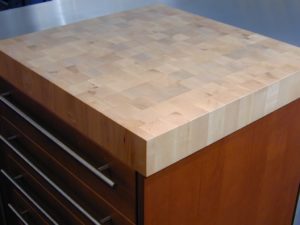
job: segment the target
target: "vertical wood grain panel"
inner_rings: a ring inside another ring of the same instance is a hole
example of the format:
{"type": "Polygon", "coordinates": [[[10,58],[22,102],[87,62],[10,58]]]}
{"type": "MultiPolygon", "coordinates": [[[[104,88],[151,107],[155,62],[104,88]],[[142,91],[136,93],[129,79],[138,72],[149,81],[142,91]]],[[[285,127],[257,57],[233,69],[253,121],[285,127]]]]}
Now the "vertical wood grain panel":
{"type": "Polygon", "coordinates": [[[223,139],[209,146],[197,153],[171,166],[164,170],[145,179],[144,184],[144,198],[144,219],[145,225],[252,225],[291,225],[300,178],[300,99],[288,105],[223,139]]]}

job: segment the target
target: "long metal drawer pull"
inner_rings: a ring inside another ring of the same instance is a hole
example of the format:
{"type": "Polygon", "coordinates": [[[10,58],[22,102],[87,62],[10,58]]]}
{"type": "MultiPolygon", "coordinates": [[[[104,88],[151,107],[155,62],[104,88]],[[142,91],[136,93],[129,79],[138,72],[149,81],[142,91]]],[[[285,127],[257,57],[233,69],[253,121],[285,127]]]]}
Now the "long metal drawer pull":
{"type": "Polygon", "coordinates": [[[45,180],[46,180],[48,184],[52,187],[61,195],[70,202],[73,206],[90,220],[93,224],[98,225],[102,225],[102,223],[105,223],[112,219],[110,218],[112,217],[108,216],[104,218],[99,222],[94,218],[82,207],[65,192],[48,177],[25,156],[14,146],[9,142],[1,135],[0,136],[0,140],[1,140],[15,153],[24,161],[37,173],[45,180]]]}
{"type": "Polygon", "coordinates": [[[35,207],[50,221],[55,225],[59,225],[59,223],[58,223],[43,209],[29,194],[13,179],[5,170],[1,169],[1,173],[12,183],[14,187],[18,189],[35,207]]]}
{"type": "Polygon", "coordinates": [[[19,213],[9,202],[7,205],[8,207],[19,220],[25,225],[29,225],[29,224],[23,217],[22,213],[19,213]]]}
{"type": "Polygon", "coordinates": [[[52,134],[40,125],[21,110],[11,102],[7,99],[6,100],[5,96],[10,94],[7,93],[5,94],[0,95],[0,101],[16,113],[30,124],[39,131],[52,141],[67,153],[84,166],[90,171],[104,182],[111,187],[115,187],[115,182],[113,181],[109,178],[101,171],[100,171],[89,163],[87,161],[77,154],[70,148],[52,134]]]}

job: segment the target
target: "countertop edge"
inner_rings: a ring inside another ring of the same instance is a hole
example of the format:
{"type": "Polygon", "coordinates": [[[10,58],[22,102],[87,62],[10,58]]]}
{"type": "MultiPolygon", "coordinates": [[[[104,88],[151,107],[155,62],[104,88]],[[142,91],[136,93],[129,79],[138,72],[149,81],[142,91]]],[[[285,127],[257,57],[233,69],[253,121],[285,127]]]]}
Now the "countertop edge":
{"type": "Polygon", "coordinates": [[[72,127],[106,150],[110,154],[133,169],[146,176],[146,141],[135,134],[86,104],[76,97],[71,95],[55,84],[49,81],[0,50],[0,76],[10,83],[20,91],[38,103],[72,127]],[[84,123],[77,122],[83,118],[89,118],[94,118],[84,123]],[[69,104],[63,107],[61,102],[66,102],[69,104]],[[85,123],[85,127],[81,125],[85,123]]]}
{"type": "Polygon", "coordinates": [[[290,103],[300,98],[300,71],[286,77],[270,85],[230,103],[216,110],[187,123],[175,129],[169,131],[157,137],[152,139],[147,142],[147,167],[146,176],[149,176],[187,157],[233,133],[285,106],[290,103]],[[200,132],[207,129],[207,133],[200,132]]]}
{"type": "Polygon", "coordinates": [[[109,153],[127,165],[141,174],[147,177],[185,158],[219,140],[267,115],[297,99],[300,98],[300,72],[290,75],[268,86],[221,107],[216,110],[199,117],[172,130],[171,130],[149,140],[145,140],[81,101],[53,83],[42,77],[22,64],[1,51],[0,52],[0,75],[21,91],[39,103],[64,121],[102,147],[109,153]],[[79,118],[94,118],[88,123],[78,123],[79,118]],[[61,103],[58,99],[63,99],[63,103],[68,101],[69,105],[62,108],[61,103]],[[86,124],[84,127],[79,124],[86,124]],[[203,130],[208,131],[203,134],[203,130]],[[106,132],[99,133],[101,130],[106,132]]]}

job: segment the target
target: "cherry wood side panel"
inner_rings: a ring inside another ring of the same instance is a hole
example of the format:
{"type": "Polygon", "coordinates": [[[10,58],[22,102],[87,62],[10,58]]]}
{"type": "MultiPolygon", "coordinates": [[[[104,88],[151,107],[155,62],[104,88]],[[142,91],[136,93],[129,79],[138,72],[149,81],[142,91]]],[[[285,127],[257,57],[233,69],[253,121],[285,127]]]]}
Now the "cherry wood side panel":
{"type": "Polygon", "coordinates": [[[187,158],[144,180],[144,225],[291,225],[300,181],[300,99],[263,118],[187,158]]]}

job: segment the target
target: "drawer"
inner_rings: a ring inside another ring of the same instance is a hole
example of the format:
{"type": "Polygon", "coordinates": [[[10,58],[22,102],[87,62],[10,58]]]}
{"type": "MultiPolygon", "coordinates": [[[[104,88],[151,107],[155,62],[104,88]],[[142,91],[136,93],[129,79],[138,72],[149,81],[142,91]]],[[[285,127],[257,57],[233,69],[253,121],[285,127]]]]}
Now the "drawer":
{"type": "Polygon", "coordinates": [[[14,145],[2,145],[0,146],[6,150],[4,169],[1,170],[1,174],[12,187],[7,189],[10,190],[18,186],[22,187],[32,198],[39,202],[40,207],[49,214],[54,221],[50,221],[50,224],[77,225],[77,224],[92,225],[131,225],[133,224],[104,202],[98,201],[89,202],[85,199],[81,199],[74,191],[67,189],[65,180],[61,180],[52,177],[51,171],[45,171],[31,158],[26,155],[25,151],[14,145]],[[19,177],[17,180],[14,178],[19,177]]]}
{"type": "MultiPolygon", "coordinates": [[[[136,173],[132,170],[105,152],[105,150],[95,144],[48,112],[44,109],[15,90],[6,96],[1,96],[0,106],[4,127],[1,131],[6,138],[10,136],[16,136],[14,141],[22,148],[28,149],[27,152],[40,164],[46,169],[55,174],[59,179],[65,180],[67,184],[71,185],[73,190],[77,192],[82,198],[90,201],[97,200],[101,200],[105,202],[121,214],[129,218],[132,222],[136,222],[136,173]]],[[[10,87],[5,90],[13,90],[10,87]]]]}
{"type": "MultiPolygon", "coordinates": [[[[40,194],[42,191],[36,188],[36,186],[27,179],[27,175],[20,169],[19,169],[10,155],[10,153],[5,154],[5,163],[0,171],[1,183],[3,187],[6,216],[7,216],[7,224],[63,224],[64,221],[57,216],[54,212],[54,208],[52,206],[52,201],[47,201],[43,200],[40,194]]],[[[6,152],[6,147],[1,144],[1,149],[5,149],[6,152]]]]}
{"type": "Polygon", "coordinates": [[[34,205],[27,200],[25,196],[16,189],[12,188],[8,194],[7,199],[8,197],[7,206],[6,204],[7,210],[7,218],[9,222],[8,224],[25,225],[48,225],[50,224],[38,210],[39,209],[36,209],[34,205]]]}

